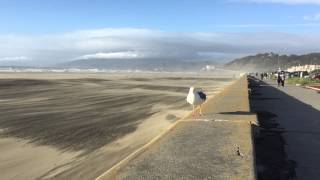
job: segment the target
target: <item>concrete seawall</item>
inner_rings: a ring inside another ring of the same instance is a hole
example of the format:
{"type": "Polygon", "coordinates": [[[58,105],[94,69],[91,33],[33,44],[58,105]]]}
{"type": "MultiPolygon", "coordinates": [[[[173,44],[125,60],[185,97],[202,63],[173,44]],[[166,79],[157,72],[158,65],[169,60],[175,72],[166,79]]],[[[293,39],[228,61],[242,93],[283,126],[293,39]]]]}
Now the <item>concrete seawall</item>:
{"type": "Polygon", "coordinates": [[[256,123],[256,115],[250,113],[248,95],[247,80],[245,77],[238,80],[220,93],[207,101],[203,106],[204,116],[195,119],[190,115],[183,119],[177,122],[165,132],[157,137],[122,161],[101,175],[96,179],[243,179],[245,180],[256,179],[253,142],[252,137],[252,123],[256,123]]]}

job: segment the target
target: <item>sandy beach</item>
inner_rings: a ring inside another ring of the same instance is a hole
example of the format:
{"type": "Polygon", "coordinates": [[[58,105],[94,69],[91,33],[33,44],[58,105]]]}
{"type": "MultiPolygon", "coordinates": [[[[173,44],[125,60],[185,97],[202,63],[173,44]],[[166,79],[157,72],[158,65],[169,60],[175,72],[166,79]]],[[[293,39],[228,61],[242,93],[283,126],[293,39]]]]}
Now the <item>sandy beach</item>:
{"type": "Polygon", "coordinates": [[[190,86],[201,87],[209,96],[213,96],[234,80],[232,76],[221,76],[205,73],[201,74],[163,73],[91,73],[1,73],[0,80],[0,179],[82,179],[92,179],[154,137],[170,125],[190,112],[191,106],[186,103],[185,99],[190,86]]]}

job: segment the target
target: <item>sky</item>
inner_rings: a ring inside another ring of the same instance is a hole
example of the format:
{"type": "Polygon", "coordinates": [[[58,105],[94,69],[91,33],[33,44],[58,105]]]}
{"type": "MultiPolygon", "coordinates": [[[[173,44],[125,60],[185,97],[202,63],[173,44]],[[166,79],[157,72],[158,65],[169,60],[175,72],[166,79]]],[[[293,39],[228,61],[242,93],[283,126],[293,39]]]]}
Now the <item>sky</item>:
{"type": "Polygon", "coordinates": [[[300,54],[320,51],[320,0],[169,0],[154,1],[146,0],[119,0],[115,1],[101,0],[0,0],[0,64],[15,64],[52,65],[74,60],[95,58],[108,59],[148,58],[191,59],[209,59],[220,62],[226,62],[235,58],[251,54],[267,52],[271,51],[284,54],[300,54]]]}

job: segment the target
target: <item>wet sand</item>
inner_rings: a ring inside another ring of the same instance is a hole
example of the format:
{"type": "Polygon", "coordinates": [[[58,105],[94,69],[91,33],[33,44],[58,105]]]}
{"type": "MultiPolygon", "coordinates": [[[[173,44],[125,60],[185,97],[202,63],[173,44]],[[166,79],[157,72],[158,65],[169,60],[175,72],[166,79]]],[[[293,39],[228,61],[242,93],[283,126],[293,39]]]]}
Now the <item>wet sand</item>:
{"type": "Polygon", "coordinates": [[[200,86],[211,97],[234,79],[230,77],[221,77],[205,74],[150,74],[84,74],[26,73],[2,73],[0,77],[0,162],[0,178],[11,179],[34,178],[83,179],[94,178],[137,148],[158,134],[172,123],[187,114],[192,109],[185,101],[189,86],[200,86]]]}

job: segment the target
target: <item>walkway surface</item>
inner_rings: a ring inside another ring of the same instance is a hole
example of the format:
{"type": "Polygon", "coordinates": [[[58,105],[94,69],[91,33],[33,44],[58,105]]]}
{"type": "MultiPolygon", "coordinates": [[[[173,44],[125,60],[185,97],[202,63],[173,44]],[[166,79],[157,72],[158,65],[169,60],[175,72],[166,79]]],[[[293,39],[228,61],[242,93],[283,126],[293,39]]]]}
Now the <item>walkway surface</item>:
{"type": "Polygon", "coordinates": [[[103,175],[99,179],[233,179],[239,179],[248,180],[255,179],[255,175],[251,129],[251,121],[256,121],[256,116],[250,113],[249,109],[247,82],[246,78],[242,78],[227,88],[221,93],[207,101],[203,108],[205,116],[200,119],[195,119],[188,117],[177,124],[174,128],[146,150],[138,156],[114,172],[103,175]],[[237,152],[239,146],[241,156],[237,152]]]}
{"type": "Polygon", "coordinates": [[[270,80],[258,83],[260,86],[257,91],[255,100],[252,101],[253,111],[263,111],[275,114],[275,121],[280,125],[285,143],[285,148],[284,148],[288,158],[294,162],[295,166],[296,179],[307,180],[315,180],[320,178],[320,168],[319,164],[320,160],[320,94],[316,91],[292,85],[287,85],[284,87],[277,87],[274,81],[270,80]]]}

